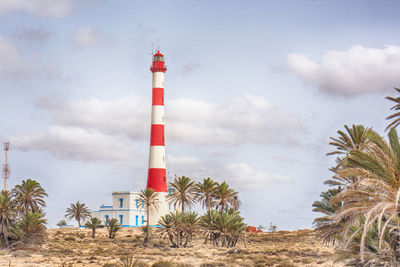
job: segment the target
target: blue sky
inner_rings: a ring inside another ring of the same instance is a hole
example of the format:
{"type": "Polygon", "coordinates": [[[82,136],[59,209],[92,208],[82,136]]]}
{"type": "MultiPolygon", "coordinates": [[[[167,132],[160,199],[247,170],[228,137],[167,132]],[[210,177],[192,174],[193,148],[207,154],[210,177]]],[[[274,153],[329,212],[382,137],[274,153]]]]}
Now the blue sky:
{"type": "Polygon", "coordinates": [[[315,215],[311,210],[311,204],[326,187],[322,183],[331,176],[328,170],[335,160],[324,155],[331,150],[327,142],[345,124],[362,123],[383,133],[390,105],[383,97],[394,93],[393,86],[399,86],[400,66],[399,3],[394,1],[107,1],[39,0],[35,1],[21,0],[16,2],[0,1],[0,118],[2,122],[1,140],[11,140],[11,185],[18,183],[23,179],[36,178],[49,192],[47,213],[52,227],[61,219],[68,205],[78,200],[87,203],[92,210],[111,201],[111,192],[119,190],[138,190],[145,187],[149,139],[151,100],[151,52],[158,46],[165,55],[168,68],[165,86],[167,167],[170,174],[185,175],[197,180],[208,176],[220,181],[225,180],[240,192],[243,213],[248,223],[253,225],[274,223],[281,229],[310,228],[315,215]]]}

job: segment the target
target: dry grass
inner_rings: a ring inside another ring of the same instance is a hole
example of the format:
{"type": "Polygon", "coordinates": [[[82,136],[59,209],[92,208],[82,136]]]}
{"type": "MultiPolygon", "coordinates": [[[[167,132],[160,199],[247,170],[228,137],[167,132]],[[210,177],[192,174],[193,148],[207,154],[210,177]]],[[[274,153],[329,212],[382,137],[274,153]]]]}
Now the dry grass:
{"type": "Polygon", "coordinates": [[[105,229],[99,229],[95,239],[91,239],[89,230],[81,230],[70,228],[48,230],[49,239],[42,248],[35,251],[0,251],[0,266],[26,266],[59,266],[72,267],[89,266],[119,267],[130,258],[137,262],[135,266],[152,267],[182,267],[197,266],[206,267],[229,266],[276,266],[282,267],[305,266],[343,266],[338,263],[333,263],[333,248],[322,246],[315,238],[312,230],[302,230],[293,232],[285,231],[274,233],[256,233],[247,235],[246,248],[243,241],[239,243],[235,249],[229,248],[218,248],[204,243],[203,239],[195,238],[192,247],[186,248],[170,248],[167,241],[154,238],[152,244],[146,247],[142,244],[139,229],[125,228],[118,232],[115,240],[108,239],[105,229]]]}

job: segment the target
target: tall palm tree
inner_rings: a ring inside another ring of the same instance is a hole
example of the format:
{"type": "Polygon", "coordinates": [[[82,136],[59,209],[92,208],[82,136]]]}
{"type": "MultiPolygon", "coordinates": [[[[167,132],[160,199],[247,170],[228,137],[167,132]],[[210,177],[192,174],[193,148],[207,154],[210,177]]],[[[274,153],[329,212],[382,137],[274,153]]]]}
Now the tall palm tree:
{"type": "MultiPolygon", "coordinates": [[[[389,100],[395,103],[395,105],[390,109],[396,111],[395,113],[385,118],[388,120],[395,119],[386,127],[385,131],[386,131],[391,128],[396,128],[400,123],[400,97],[394,98],[395,97],[386,96],[385,99],[389,100]]],[[[398,88],[393,88],[399,93],[400,93],[400,89],[398,88]]]]}
{"type": "Polygon", "coordinates": [[[97,228],[101,228],[105,226],[103,224],[102,226],[101,220],[96,217],[91,217],[89,221],[86,222],[85,227],[92,230],[92,238],[95,238],[95,233],[97,228]]]}
{"type": "Polygon", "coordinates": [[[8,246],[9,244],[9,233],[10,229],[12,226],[15,219],[16,214],[15,211],[15,204],[13,200],[12,199],[10,192],[6,190],[2,190],[0,193],[0,234],[2,235],[5,245],[8,246]]]}
{"type": "Polygon", "coordinates": [[[168,195],[168,200],[172,201],[175,207],[178,205],[181,207],[182,212],[186,211],[185,210],[185,205],[189,208],[191,207],[196,200],[195,183],[195,182],[190,179],[191,178],[185,176],[177,177],[175,175],[174,181],[168,184],[170,184],[170,185],[174,190],[171,195],[168,195]]]}
{"type": "Polygon", "coordinates": [[[46,204],[44,198],[48,196],[45,191],[37,181],[29,179],[23,180],[21,185],[16,185],[14,189],[12,189],[12,194],[15,199],[17,204],[17,208],[21,211],[25,213],[29,211],[33,212],[37,211],[41,208],[46,207],[46,204]]]}
{"type": "Polygon", "coordinates": [[[400,189],[400,144],[396,130],[393,128],[388,132],[389,144],[380,135],[374,135],[369,137],[370,142],[365,150],[353,149],[345,160],[344,168],[338,172],[338,175],[343,177],[348,176],[360,177],[357,188],[351,187],[337,194],[331,201],[343,203],[341,207],[334,216],[335,221],[338,222],[345,218],[342,235],[346,242],[346,245],[350,244],[357,234],[362,233],[359,246],[361,263],[365,264],[366,245],[368,233],[374,225],[378,223],[379,245],[377,249],[383,251],[384,247],[392,245],[395,259],[400,259],[399,245],[400,237],[399,229],[400,215],[399,207],[400,189]],[[384,237],[388,232],[395,235],[392,244],[385,243],[384,237]],[[348,228],[357,225],[357,227],[349,237],[348,228]]]}
{"type": "Polygon", "coordinates": [[[145,237],[144,241],[145,243],[149,242],[150,236],[150,213],[158,209],[159,205],[158,193],[156,192],[151,188],[146,188],[145,190],[141,190],[138,194],[139,205],[139,208],[145,208],[146,212],[146,217],[147,215],[146,222],[145,237]]]}
{"type": "Polygon", "coordinates": [[[217,185],[217,187],[215,191],[214,192],[214,197],[216,201],[216,206],[220,208],[220,212],[221,214],[228,209],[229,205],[233,206],[232,205],[234,202],[234,197],[238,194],[236,191],[229,187],[229,186],[225,181],[222,183],[217,185]]]}
{"type": "Polygon", "coordinates": [[[90,213],[88,208],[85,203],[81,203],[78,201],[74,204],[70,204],[70,206],[71,207],[67,208],[65,217],[69,220],[74,219],[78,222],[79,227],[81,227],[81,220],[84,220],[90,216],[90,213]]]}
{"type": "Polygon", "coordinates": [[[209,178],[204,178],[202,182],[199,182],[195,184],[195,191],[198,199],[201,203],[203,207],[207,208],[209,212],[214,205],[213,196],[215,189],[216,191],[217,183],[210,178],[208,177],[209,178]]]}

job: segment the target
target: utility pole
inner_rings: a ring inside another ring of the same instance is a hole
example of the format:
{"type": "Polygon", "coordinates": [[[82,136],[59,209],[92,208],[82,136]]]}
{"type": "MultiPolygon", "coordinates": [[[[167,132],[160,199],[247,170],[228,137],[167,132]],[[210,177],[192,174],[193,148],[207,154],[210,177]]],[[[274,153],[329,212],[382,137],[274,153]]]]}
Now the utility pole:
{"type": "Polygon", "coordinates": [[[3,173],[3,185],[2,189],[5,190],[7,190],[8,183],[10,172],[10,170],[8,160],[9,142],[5,142],[4,145],[4,156],[3,173]]]}

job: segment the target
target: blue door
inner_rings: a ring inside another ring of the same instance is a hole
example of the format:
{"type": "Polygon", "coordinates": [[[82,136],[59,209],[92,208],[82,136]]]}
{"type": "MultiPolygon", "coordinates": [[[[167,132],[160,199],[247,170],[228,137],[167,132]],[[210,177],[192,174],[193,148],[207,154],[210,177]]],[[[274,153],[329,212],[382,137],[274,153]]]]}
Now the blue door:
{"type": "Polygon", "coordinates": [[[141,216],[142,220],[142,226],[144,223],[144,216],[141,216]]]}
{"type": "Polygon", "coordinates": [[[136,214],[135,219],[136,226],[138,226],[138,214],[137,216],[136,214]]]}
{"type": "Polygon", "coordinates": [[[121,226],[123,223],[123,215],[119,215],[120,221],[121,226]]]}

